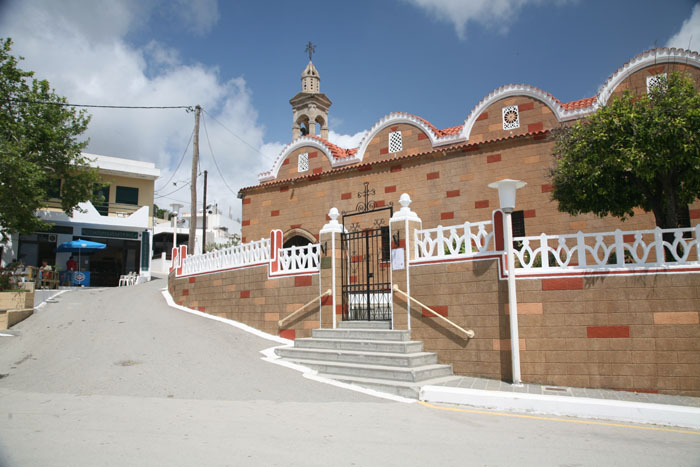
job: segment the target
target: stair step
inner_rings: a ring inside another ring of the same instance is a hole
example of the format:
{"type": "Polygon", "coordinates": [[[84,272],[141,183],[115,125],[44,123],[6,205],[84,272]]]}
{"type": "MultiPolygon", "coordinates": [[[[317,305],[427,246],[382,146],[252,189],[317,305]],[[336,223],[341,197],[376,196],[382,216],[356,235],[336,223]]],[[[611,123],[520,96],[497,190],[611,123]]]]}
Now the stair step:
{"type": "Polygon", "coordinates": [[[378,329],[391,330],[391,321],[369,321],[363,320],[361,321],[342,321],[338,322],[338,328],[345,329],[378,329]]]}
{"type": "Polygon", "coordinates": [[[342,339],[300,338],[295,340],[294,348],[303,348],[328,349],[356,351],[381,352],[400,353],[411,353],[423,351],[423,343],[419,341],[396,341],[374,340],[342,339]]]}
{"type": "Polygon", "coordinates": [[[369,329],[312,329],[312,336],[315,338],[338,339],[378,340],[395,341],[410,341],[410,331],[404,330],[391,330],[369,329]]]}
{"type": "Polygon", "coordinates": [[[342,382],[378,391],[409,398],[418,399],[420,394],[420,387],[427,385],[438,385],[451,382],[461,378],[458,376],[446,376],[428,379],[418,383],[410,382],[394,381],[369,378],[334,375],[324,375],[323,376],[342,382]]]}
{"type": "Polygon", "coordinates": [[[350,376],[400,381],[418,382],[433,378],[452,375],[452,369],[451,365],[431,364],[410,368],[381,365],[375,365],[317,360],[313,360],[300,358],[289,358],[286,360],[317,370],[321,375],[333,377],[336,375],[341,376],[350,376]]]}
{"type": "Polygon", "coordinates": [[[437,354],[427,352],[405,353],[397,353],[362,351],[349,351],[345,350],[341,351],[330,349],[309,349],[294,347],[283,347],[276,349],[277,354],[284,358],[296,360],[300,359],[321,361],[328,362],[341,362],[372,365],[378,365],[394,367],[413,368],[420,367],[437,363],[437,354]]]}

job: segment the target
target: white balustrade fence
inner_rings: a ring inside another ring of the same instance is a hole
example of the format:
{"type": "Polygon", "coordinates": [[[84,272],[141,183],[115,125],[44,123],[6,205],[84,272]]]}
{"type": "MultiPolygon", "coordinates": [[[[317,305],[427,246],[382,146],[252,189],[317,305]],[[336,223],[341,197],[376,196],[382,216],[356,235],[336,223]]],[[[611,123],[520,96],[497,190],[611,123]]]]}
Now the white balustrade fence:
{"type": "Polygon", "coordinates": [[[294,246],[286,248],[281,248],[278,250],[279,262],[279,270],[277,274],[285,274],[301,272],[318,272],[320,263],[320,244],[309,244],[304,246],[294,246]]]}
{"type": "Polygon", "coordinates": [[[270,260],[270,239],[264,239],[234,246],[219,250],[214,250],[204,254],[188,256],[183,260],[183,268],[182,275],[186,275],[209,272],[249,265],[267,262],[270,260]]]}
{"type": "Polygon", "coordinates": [[[441,226],[431,229],[416,230],[414,237],[415,258],[417,262],[428,260],[469,257],[475,256],[486,253],[491,253],[495,251],[493,227],[491,221],[484,221],[475,223],[465,222],[464,224],[445,227],[441,226]]]}
{"type": "Polygon", "coordinates": [[[671,268],[679,266],[698,265],[700,254],[700,225],[693,228],[659,229],[625,232],[618,230],[611,232],[585,234],[581,232],[567,235],[546,235],[519,237],[514,237],[515,247],[516,275],[526,275],[532,273],[557,272],[579,270],[596,270],[605,269],[667,267],[671,268]]]}

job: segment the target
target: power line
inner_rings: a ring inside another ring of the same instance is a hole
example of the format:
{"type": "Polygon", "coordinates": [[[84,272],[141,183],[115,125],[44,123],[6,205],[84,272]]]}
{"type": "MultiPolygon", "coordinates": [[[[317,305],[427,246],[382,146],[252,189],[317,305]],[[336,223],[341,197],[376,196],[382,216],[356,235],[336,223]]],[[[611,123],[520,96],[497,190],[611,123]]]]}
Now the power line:
{"type": "Polygon", "coordinates": [[[97,108],[124,109],[185,109],[188,111],[193,111],[193,106],[134,106],[112,105],[81,104],[77,104],[62,102],[42,101],[18,99],[4,99],[8,102],[19,103],[51,105],[70,107],[97,108]]]}
{"type": "Polygon", "coordinates": [[[213,116],[205,109],[202,110],[215,121],[223,128],[232,135],[259,154],[264,158],[270,160],[268,161],[275,162],[265,155],[258,149],[246,141],[231,130],[213,116]]]}
{"type": "Polygon", "coordinates": [[[158,189],[156,189],[156,191],[161,190],[167,186],[169,182],[173,179],[185,157],[189,148],[189,146],[192,140],[194,134],[194,130],[193,130],[188,141],[187,145],[179,162],[175,170],[172,174],[170,178],[158,189]]]}
{"type": "Polygon", "coordinates": [[[165,197],[173,194],[190,185],[191,183],[192,182],[187,182],[174,190],[168,193],[161,195],[155,196],[155,198],[165,197]]]}
{"type": "MultiPolygon", "coordinates": [[[[213,152],[212,146],[209,138],[207,129],[206,120],[202,119],[203,124],[205,132],[205,134],[212,158],[214,162],[218,172],[223,182],[232,194],[239,196],[228,184],[220,168],[213,152]]],[[[204,112],[209,114],[206,111],[204,112]]]]}

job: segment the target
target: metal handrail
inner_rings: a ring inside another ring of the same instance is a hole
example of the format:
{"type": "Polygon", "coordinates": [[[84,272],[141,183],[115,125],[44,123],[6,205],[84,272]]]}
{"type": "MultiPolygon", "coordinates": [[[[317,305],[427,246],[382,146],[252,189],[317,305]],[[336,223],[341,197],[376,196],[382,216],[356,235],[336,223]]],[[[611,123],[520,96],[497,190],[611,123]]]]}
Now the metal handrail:
{"type": "Polygon", "coordinates": [[[330,288],[322,294],[305,304],[303,306],[296,310],[286,317],[278,321],[278,328],[282,328],[285,323],[290,320],[294,317],[299,313],[304,310],[318,300],[326,296],[331,295],[332,292],[330,288]]]}
{"type": "Polygon", "coordinates": [[[402,291],[397,287],[399,286],[395,284],[393,287],[393,291],[398,293],[411,300],[417,304],[431,313],[436,317],[444,321],[457,329],[466,335],[469,339],[474,338],[475,334],[473,330],[466,330],[438,313],[426,305],[402,291]]]}

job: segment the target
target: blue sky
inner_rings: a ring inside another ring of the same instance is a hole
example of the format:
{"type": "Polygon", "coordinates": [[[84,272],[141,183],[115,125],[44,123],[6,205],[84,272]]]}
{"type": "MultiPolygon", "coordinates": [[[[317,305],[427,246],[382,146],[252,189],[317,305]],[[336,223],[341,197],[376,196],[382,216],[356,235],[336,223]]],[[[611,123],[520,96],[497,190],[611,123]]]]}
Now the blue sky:
{"type": "MultiPolygon", "coordinates": [[[[25,57],[24,67],[51,81],[56,90],[73,102],[120,105],[203,105],[208,135],[202,134],[202,168],[210,171],[210,198],[239,216],[240,205],[233,192],[257,182],[256,173],[267,170],[278,153],[291,139],[291,109],[288,100],[300,90],[300,75],[308,59],[303,49],[309,39],[317,46],[314,63],[321,74],[321,89],[334,102],[329,114],[333,142],[352,147],[379,118],[396,110],[420,115],[440,128],[461,124],[478,101],[501,84],[523,83],[542,88],[564,102],[594,95],[601,84],[627,60],[645,49],[670,45],[686,47],[692,35],[692,50],[700,50],[700,6],[696,1],[454,0],[309,1],[305,2],[271,1],[162,0],[84,1],[31,0],[0,2],[0,35],[14,38],[14,52],[25,57]],[[213,165],[212,151],[223,174],[213,165]]],[[[158,205],[188,200],[189,149],[178,171],[173,173],[185,150],[192,128],[192,115],[181,111],[93,110],[88,152],[152,161],[162,170],[163,178],[156,183],[158,205]]]]}

